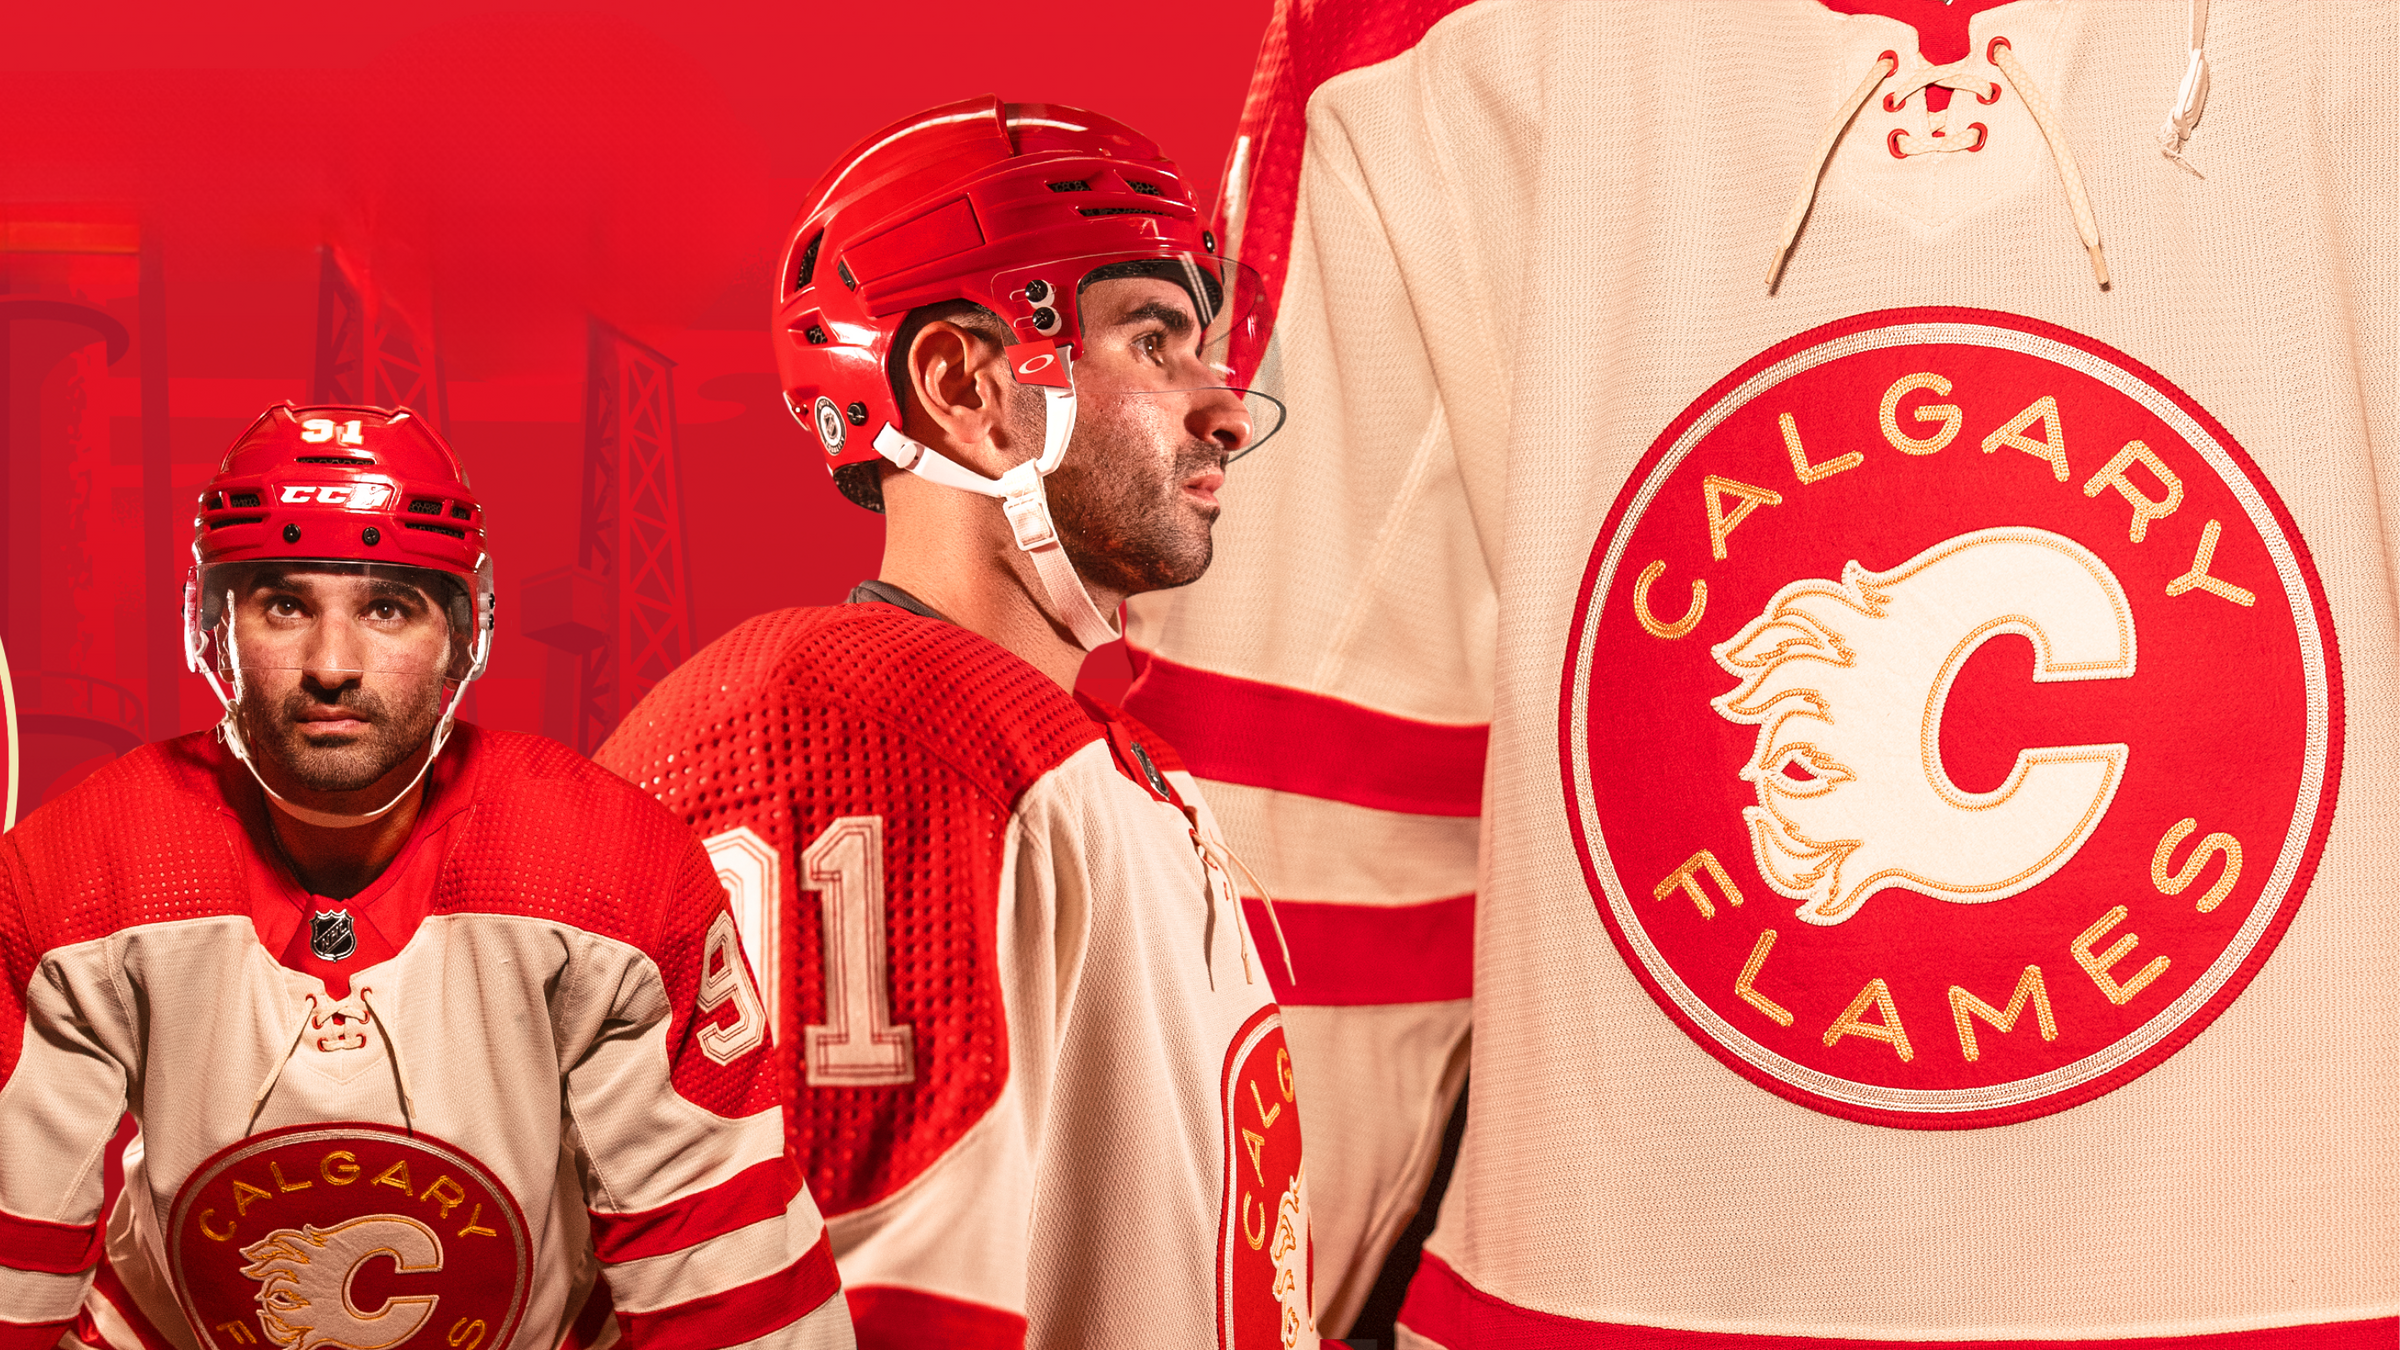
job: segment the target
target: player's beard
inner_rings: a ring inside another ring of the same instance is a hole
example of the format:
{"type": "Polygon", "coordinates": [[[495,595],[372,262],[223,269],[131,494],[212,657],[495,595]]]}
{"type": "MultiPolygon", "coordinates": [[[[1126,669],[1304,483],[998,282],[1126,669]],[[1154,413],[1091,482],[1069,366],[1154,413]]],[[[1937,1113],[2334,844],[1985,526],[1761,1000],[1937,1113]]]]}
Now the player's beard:
{"type": "Polygon", "coordinates": [[[317,793],[357,792],[371,787],[426,745],[439,719],[443,680],[438,673],[420,677],[390,677],[412,681],[384,695],[355,682],[330,691],[301,686],[277,699],[253,685],[244,690],[241,711],[250,743],[300,786],[317,793]],[[365,730],[337,742],[311,741],[301,734],[301,714],[335,707],[366,724],[365,730]]]}
{"type": "MultiPolygon", "coordinates": [[[[1223,463],[1228,453],[1218,444],[1186,438],[1167,461],[1145,447],[1156,433],[1144,418],[1119,415],[1113,425],[1084,425],[1045,488],[1068,555],[1088,584],[1129,595],[1187,585],[1203,576],[1213,557],[1212,529],[1218,510],[1192,501],[1182,490],[1186,481],[1223,463]]],[[[1147,400],[1126,398],[1119,407],[1126,414],[1147,400]]],[[[1116,400],[1093,399],[1103,406],[1116,400]]]]}

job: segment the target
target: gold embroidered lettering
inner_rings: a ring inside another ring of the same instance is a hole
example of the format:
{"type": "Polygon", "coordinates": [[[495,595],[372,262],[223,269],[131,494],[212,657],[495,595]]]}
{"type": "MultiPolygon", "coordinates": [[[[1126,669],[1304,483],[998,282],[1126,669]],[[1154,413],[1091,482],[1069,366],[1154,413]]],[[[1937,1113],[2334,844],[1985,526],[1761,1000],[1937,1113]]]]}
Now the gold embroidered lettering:
{"type": "Polygon", "coordinates": [[[2190,570],[2166,584],[2166,594],[2170,597],[2178,597],[2194,589],[2200,589],[2244,607],[2253,607],[2256,598],[2254,592],[2209,575],[2214,553],[2221,536],[2220,521],[2212,519],[2206,523],[2190,570]]]}
{"type": "Polygon", "coordinates": [[[2164,462],[2139,439],[2128,442],[2082,489],[2085,496],[2094,497],[2105,488],[2113,487],[2133,509],[2129,532],[2131,541],[2138,543],[2144,540],[2150,522],[2170,515],[2180,506],[2184,493],[2180,480],[2164,462]],[[2145,494],[2125,474],[2125,470],[2138,460],[2150,470],[2164,488],[2166,496],[2154,499],[2145,494]]]}
{"type": "Polygon", "coordinates": [[[1792,413],[1784,412],[1777,417],[1782,438],[1796,476],[1803,485],[1812,484],[1863,464],[1863,453],[1852,451],[1817,464],[1810,464],[1792,413]]]}
{"type": "Polygon", "coordinates": [[[1887,442],[1904,453],[1915,455],[1930,455],[1946,447],[1958,434],[1963,424],[1963,414],[1957,406],[1948,404],[1926,404],[1913,409],[1912,418],[1921,424],[1942,423],[1941,429],[1928,437],[1912,437],[1899,428],[1896,415],[1900,399],[1908,393],[1921,389],[1931,389],[1935,394],[1947,396],[1954,386],[1940,374],[1927,372],[1903,376],[1887,389],[1879,406],[1879,423],[1887,442]]]}
{"type": "Polygon", "coordinates": [[[213,1329],[224,1333],[230,1339],[239,1344],[257,1344],[257,1339],[240,1320],[233,1320],[216,1324],[213,1329]]]}
{"type": "Polygon", "coordinates": [[[477,1350],[489,1330],[483,1319],[470,1319],[463,1315],[455,1321],[446,1338],[449,1345],[459,1350],[477,1350]]]}
{"type": "Polygon", "coordinates": [[[1695,579],[1691,584],[1691,600],[1683,617],[1673,622],[1660,621],[1650,608],[1649,596],[1651,588],[1666,569],[1667,564],[1662,560],[1651,563],[1637,578],[1632,596],[1635,616],[1642,627],[1654,637],[1669,640],[1679,639],[1692,631],[1700,621],[1706,607],[1707,587],[1705,580],[1695,579]]]}
{"type": "Polygon", "coordinates": [[[413,1187],[405,1158],[395,1161],[374,1179],[372,1184],[391,1186],[404,1192],[413,1194],[413,1187]]]}
{"type": "Polygon", "coordinates": [[[230,1239],[237,1230],[238,1224],[228,1224],[221,1232],[209,1226],[209,1220],[214,1212],[214,1207],[203,1209],[198,1216],[197,1223],[206,1236],[215,1241],[222,1242],[230,1239]]]}
{"type": "Polygon", "coordinates": [[[1290,1059],[1286,1048],[1279,1046],[1277,1052],[1277,1073],[1279,1089],[1285,1102],[1294,1101],[1295,1091],[1290,1059]]]}
{"type": "Polygon", "coordinates": [[[1779,492],[1710,474],[1704,479],[1703,490],[1712,556],[1719,561],[1727,558],[1726,539],[1760,505],[1777,506],[1784,500],[1779,492]],[[1728,515],[1723,508],[1722,499],[1727,496],[1740,498],[1740,503],[1728,515]]]}
{"type": "Polygon", "coordinates": [[[2118,904],[2077,937],[2071,945],[2072,954],[2102,992],[2114,1004],[2122,1006],[2165,971],[2171,960],[2165,956],[2156,957],[2130,979],[2121,984],[2108,973],[2138,944],[2136,935],[2126,934],[2104,952],[2095,955],[2090,945],[2127,918],[2130,910],[2118,904]]]}
{"type": "Polygon", "coordinates": [[[1260,1184],[1264,1185],[1261,1155],[1265,1136],[1243,1127],[1240,1131],[1245,1147],[1253,1164],[1254,1175],[1260,1184]]]}
{"type": "Polygon", "coordinates": [[[2173,849],[2197,829],[2196,818],[2186,818],[2168,829],[2155,850],[2151,866],[2151,879],[2161,894],[2176,895],[2188,888],[2205,867],[2210,854],[2224,854],[2225,861],[2221,876],[2196,903],[2197,912],[2212,912],[2233,889],[2241,873],[2243,855],[2241,845],[2234,836],[2221,831],[2208,834],[2192,850],[2180,871],[2170,874],[2166,867],[2173,849]]]}
{"type": "Polygon", "coordinates": [[[1271,1129],[1283,1108],[1280,1103],[1270,1110],[1263,1102],[1263,1097],[1256,1085],[1255,1080],[1250,1080],[1248,1084],[1263,1129],[1271,1129]]]}
{"type": "Polygon", "coordinates": [[[287,1192],[311,1188],[315,1183],[304,1181],[295,1184],[288,1182],[281,1173],[279,1161],[270,1161],[270,1172],[279,1192],[287,1192]]]}
{"type": "Polygon", "coordinates": [[[472,1235],[497,1236],[496,1231],[480,1225],[480,1204],[478,1201],[473,1207],[468,1224],[457,1231],[457,1236],[462,1237],[472,1235]]]}
{"type": "Polygon", "coordinates": [[[352,1183],[362,1170],[355,1161],[355,1155],[346,1150],[334,1150],[325,1155],[320,1162],[320,1175],[329,1184],[340,1186],[352,1183]],[[338,1171],[336,1166],[337,1160],[340,1164],[338,1171]]]}
{"type": "Polygon", "coordinates": [[[443,1173],[423,1191],[418,1198],[432,1200],[440,1206],[439,1218],[445,1220],[457,1204],[465,1202],[468,1196],[462,1186],[443,1173]]]}
{"type": "Polygon", "coordinates": [[[1951,985],[1948,996],[1962,1053],[1967,1062],[1978,1061],[1980,1053],[1972,1019],[1980,1018],[2004,1034],[2012,1032],[2028,1001],[2033,1006],[2040,1035],[2045,1042],[2056,1041],[2058,1032],[2043,978],[2038,965],[2028,965],[2021,975],[2005,1011],[1994,1008],[1961,986],[1951,985]]]}
{"type": "Polygon", "coordinates": [[[1737,908],[1743,903],[1742,895],[1733,881],[1710,850],[1703,848],[1694,854],[1653,888],[1654,898],[1663,899],[1679,888],[1689,893],[1703,919],[1712,919],[1716,907],[1698,882],[1698,873],[1703,870],[1714,880],[1728,901],[1737,908]]]}
{"type": "Polygon", "coordinates": [[[1253,1201],[1251,1194],[1245,1191],[1241,1197],[1241,1219],[1244,1237],[1251,1249],[1256,1250],[1262,1247],[1267,1235],[1267,1211],[1263,1203],[1259,1203],[1259,1223],[1254,1230],[1249,1223],[1249,1216],[1253,1201]]]}
{"type": "Polygon", "coordinates": [[[1903,1026],[1899,1012],[1884,979],[1877,976],[1866,985],[1822,1036],[1823,1044],[1830,1049],[1845,1036],[1854,1035],[1890,1044],[1903,1062],[1913,1061],[1913,1049],[1903,1026]],[[1881,1023],[1861,1021],[1861,1015],[1871,1003],[1878,1011],[1881,1023]]]}
{"type": "Polygon", "coordinates": [[[1982,441],[1981,449],[1988,454],[2004,444],[2049,461],[2055,481],[2066,482],[2070,476],[2057,405],[2054,396],[2044,395],[1982,441]],[[2043,423],[2043,439],[2035,440],[2023,435],[2024,430],[2037,419],[2043,423]]]}
{"type": "Polygon", "coordinates": [[[247,1211],[255,1201],[270,1199],[272,1193],[236,1179],[232,1187],[237,1209],[237,1216],[246,1216],[247,1211]]]}
{"type": "Polygon", "coordinates": [[[1771,928],[1763,931],[1756,941],[1735,983],[1737,996],[1781,1026],[1788,1027],[1794,1022],[1793,1014],[1754,988],[1754,982],[1761,971],[1777,938],[1777,931],[1771,928]]]}

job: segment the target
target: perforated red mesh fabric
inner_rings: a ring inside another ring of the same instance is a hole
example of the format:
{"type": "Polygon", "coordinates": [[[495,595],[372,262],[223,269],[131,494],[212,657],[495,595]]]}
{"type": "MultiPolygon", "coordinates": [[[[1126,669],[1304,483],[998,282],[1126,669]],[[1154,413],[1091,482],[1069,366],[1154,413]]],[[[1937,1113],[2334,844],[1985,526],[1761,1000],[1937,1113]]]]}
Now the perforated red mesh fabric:
{"type": "Polygon", "coordinates": [[[709,1022],[728,1023],[739,1014],[728,1006],[702,1021],[692,1018],[706,932],[727,901],[704,851],[679,820],[620,778],[548,739],[528,734],[479,730],[468,746],[475,774],[473,812],[453,844],[431,907],[435,914],[464,911],[513,914],[556,921],[633,945],[658,964],[671,1012],[668,1041],[674,1085],[681,1096],[723,1116],[747,1115],[770,1107],[775,1085],[741,1058],[726,1066],[699,1052],[692,1038],[709,1022]]]}
{"type": "Polygon", "coordinates": [[[1001,647],[963,629],[880,605],[782,611],[752,620],[719,639],[651,691],[598,756],[656,795],[704,837],[746,825],[775,849],[782,878],[781,989],[777,1049],[789,1087],[788,1137],[826,1214],[848,1213],[894,1192],[951,1147],[996,1100],[1009,1070],[994,928],[1008,819],[1023,790],[1101,733],[1064,691],[1001,647]],[[902,1086],[808,1087],[798,1053],[803,1025],[825,1022],[823,924],[818,893],[802,889],[798,857],[837,818],[873,815],[884,819],[884,905],[893,1021],[912,1027],[915,1077],[902,1086]]]}

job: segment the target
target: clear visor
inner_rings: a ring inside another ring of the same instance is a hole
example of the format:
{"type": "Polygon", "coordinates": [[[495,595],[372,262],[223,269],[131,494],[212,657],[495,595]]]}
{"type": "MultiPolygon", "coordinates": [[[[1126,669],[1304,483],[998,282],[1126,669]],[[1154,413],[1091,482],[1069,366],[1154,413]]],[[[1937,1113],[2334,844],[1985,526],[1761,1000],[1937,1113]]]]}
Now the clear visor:
{"type": "Polygon", "coordinates": [[[467,657],[469,627],[463,599],[445,576],[419,568],[330,563],[227,565],[211,568],[203,583],[209,587],[211,625],[220,636],[219,664],[248,674],[267,671],[305,672],[323,676],[379,674],[460,676],[467,657]]]}
{"type": "Polygon", "coordinates": [[[1286,416],[1283,403],[1248,386],[1249,374],[1272,326],[1272,305],[1263,280],[1253,268],[1205,253],[1158,258],[1097,257],[1065,260],[996,280],[995,288],[1034,306],[1038,322],[1050,277],[1074,277],[1079,369],[1104,364],[1107,378],[1075,381],[1079,399],[1148,399],[1160,414],[1201,418],[1238,412],[1244,442],[1228,461],[1254,450],[1281,429],[1286,416]]]}

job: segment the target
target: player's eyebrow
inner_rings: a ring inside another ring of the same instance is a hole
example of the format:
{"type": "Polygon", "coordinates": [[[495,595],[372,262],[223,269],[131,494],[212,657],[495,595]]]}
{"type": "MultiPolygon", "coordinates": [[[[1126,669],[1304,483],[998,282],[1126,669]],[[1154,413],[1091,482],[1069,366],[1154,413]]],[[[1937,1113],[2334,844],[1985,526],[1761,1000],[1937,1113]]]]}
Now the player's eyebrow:
{"type": "Polygon", "coordinates": [[[1197,325],[1186,307],[1161,299],[1152,299],[1134,307],[1116,320],[1113,326],[1131,326],[1144,322],[1157,322],[1167,329],[1170,334],[1180,337],[1192,331],[1197,325]]]}

